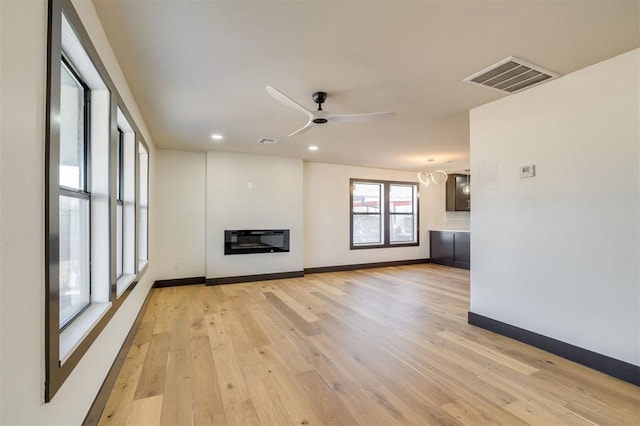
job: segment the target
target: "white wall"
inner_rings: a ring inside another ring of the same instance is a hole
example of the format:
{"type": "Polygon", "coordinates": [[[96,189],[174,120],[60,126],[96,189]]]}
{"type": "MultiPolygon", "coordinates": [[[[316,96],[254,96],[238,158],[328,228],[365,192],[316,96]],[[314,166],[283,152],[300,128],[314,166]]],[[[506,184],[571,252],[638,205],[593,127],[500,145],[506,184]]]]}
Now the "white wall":
{"type": "Polygon", "coordinates": [[[205,276],[205,247],[206,243],[205,224],[205,193],[206,171],[206,154],[168,150],[156,150],[156,186],[158,190],[155,207],[158,230],[155,263],[155,279],[169,279],[205,276]]]}
{"type": "Polygon", "coordinates": [[[350,232],[349,179],[354,178],[417,182],[417,173],[401,171],[318,163],[304,162],[304,236],[305,250],[304,267],[308,268],[428,258],[428,230],[442,227],[444,223],[444,185],[431,185],[426,188],[420,184],[420,246],[356,250],[350,250],[349,238],[350,232]]]}
{"type": "MultiPolygon", "coordinates": [[[[0,168],[0,383],[2,380],[2,376],[3,365],[2,361],[3,347],[3,313],[4,287],[3,282],[5,278],[4,271],[4,265],[5,261],[4,252],[4,217],[3,213],[4,209],[4,191],[2,183],[6,177],[3,172],[4,168],[3,142],[5,137],[4,124],[4,116],[1,109],[6,108],[4,101],[0,100],[0,164],[3,168],[0,168]]],[[[5,72],[6,65],[3,62],[4,55],[0,55],[0,99],[4,97],[6,83],[1,77],[5,72]]],[[[2,40],[5,36],[4,32],[0,30],[0,52],[5,52],[5,47],[2,40]]],[[[0,5],[0,28],[5,28],[3,17],[4,14],[2,5],[0,5]]],[[[3,417],[2,403],[2,388],[0,384],[0,423],[3,417]]]]}
{"type": "Polygon", "coordinates": [[[299,271],[303,269],[303,210],[302,160],[287,158],[220,152],[207,153],[206,209],[207,221],[207,248],[206,277],[210,278],[299,271]],[[224,229],[290,229],[290,253],[269,253],[224,256],[224,229]]]}
{"type": "Polygon", "coordinates": [[[471,111],[471,168],[474,172],[472,218],[471,312],[510,324],[640,366],[640,229],[639,120],[640,50],[636,50],[518,94],[510,96],[471,111]],[[519,165],[536,164],[536,178],[519,179],[519,165]]]}
{"type": "MultiPolygon", "coordinates": [[[[153,249],[147,273],[91,347],[50,403],[44,404],[44,207],[44,148],[45,74],[47,9],[45,0],[20,1],[2,0],[0,4],[0,41],[1,45],[0,82],[0,212],[0,424],[80,424],[100,387],[153,281],[153,249]]],[[[104,62],[138,125],[142,127],[151,150],[151,173],[153,177],[153,146],[133,100],[97,20],[92,2],[78,2],[78,11],[104,62]]],[[[154,189],[152,180],[150,206],[152,227],[154,222],[154,189]]],[[[152,248],[155,242],[153,231],[150,236],[152,248]]]]}
{"type": "Polygon", "coordinates": [[[156,279],[183,278],[205,274],[209,278],[298,271],[304,268],[429,258],[428,230],[446,227],[444,185],[420,186],[420,246],[388,249],[349,250],[349,177],[403,181],[417,181],[416,172],[411,172],[306,162],[295,159],[221,152],[215,151],[203,154],[164,150],[157,150],[158,213],[158,264],[156,270],[156,279]],[[256,229],[279,228],[291,229],[291,251],[287,253],[261,254],[224,256],[223,233],[225,229],[256,229]]]}

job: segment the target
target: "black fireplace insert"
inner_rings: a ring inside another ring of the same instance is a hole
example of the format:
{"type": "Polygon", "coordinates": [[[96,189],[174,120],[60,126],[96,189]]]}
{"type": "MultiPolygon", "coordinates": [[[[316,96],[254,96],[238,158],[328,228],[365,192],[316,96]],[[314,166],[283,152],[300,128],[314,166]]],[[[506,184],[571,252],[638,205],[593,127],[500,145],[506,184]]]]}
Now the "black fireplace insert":
{"type": "Polygon", "coordinates": [[[289,252],[289,229],[281,229],[279,230],[225,230],[225,255],[239,254],[260,253],[289,252]]]}

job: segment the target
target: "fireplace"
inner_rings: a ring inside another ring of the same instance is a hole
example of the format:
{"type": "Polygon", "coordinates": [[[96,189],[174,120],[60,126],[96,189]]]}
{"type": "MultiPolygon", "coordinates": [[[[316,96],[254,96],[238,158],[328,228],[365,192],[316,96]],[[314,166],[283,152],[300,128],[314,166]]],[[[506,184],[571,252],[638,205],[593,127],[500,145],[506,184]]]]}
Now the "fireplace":
{"type": "Polygon", "coordinates": [[[278,230],[225,230],[225,255],[241,254],[260,253],[289,252],[289,230],[278,230]]]}

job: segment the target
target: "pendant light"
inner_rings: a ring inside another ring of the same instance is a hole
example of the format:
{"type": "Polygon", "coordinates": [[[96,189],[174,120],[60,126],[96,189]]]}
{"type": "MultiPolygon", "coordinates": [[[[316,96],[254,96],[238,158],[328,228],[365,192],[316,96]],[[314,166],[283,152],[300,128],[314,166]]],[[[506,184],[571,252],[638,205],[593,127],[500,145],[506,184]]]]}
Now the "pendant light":
{"type": "Polygon", "coordinates": [[[446,182],[448,178],[447,173],[442,170],[437,170],[431,173],[421,172],[418,173],[418,179],[426,188],[429,184],[431,182],[435,184],[442,184],[446,182]]]}
{"type": "Polygon", "coordinates": [[[465,195],[469,195],[471,191],[469,190],[471,190],[469,182],[469,174],[470,170],[468,169],[464,171],[467,173],[466,178],[467,176],[466,182],[462,189],[462,193],[465,195]]]}

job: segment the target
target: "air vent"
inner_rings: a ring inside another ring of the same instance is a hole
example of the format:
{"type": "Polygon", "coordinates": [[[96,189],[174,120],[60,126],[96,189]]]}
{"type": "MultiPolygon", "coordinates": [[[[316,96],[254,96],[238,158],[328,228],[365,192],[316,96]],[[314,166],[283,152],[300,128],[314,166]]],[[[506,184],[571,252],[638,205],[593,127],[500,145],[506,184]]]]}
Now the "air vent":
{"type": "Polygon", "coordinates": [[[262,138],[257,142],[260,144],[278,144],[280,141],[280,139],[270,138],[262,138]]]}
{"type": "Polygon", "coordinates": [[[481,85],[505,92],[510,93],[514,93],[553,79],[559,77],[559,75],[536,66],[514,57],[508,57],[491,66],[484,69],[462,80],[481,85]]]}

